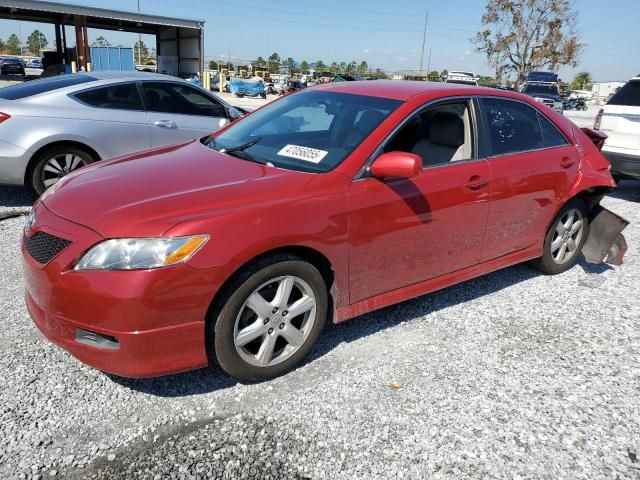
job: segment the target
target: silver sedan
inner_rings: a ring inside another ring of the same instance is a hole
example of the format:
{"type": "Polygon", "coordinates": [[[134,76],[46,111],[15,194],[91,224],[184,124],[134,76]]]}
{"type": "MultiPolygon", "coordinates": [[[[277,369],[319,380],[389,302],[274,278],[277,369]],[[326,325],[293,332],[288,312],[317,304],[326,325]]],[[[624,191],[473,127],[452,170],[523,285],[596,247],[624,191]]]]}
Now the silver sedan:
{"type": "Polygon", "coordinates": [[[145,149],[179,143],[209,134],[242,115],[240,111],[209,92],[178,78],[159,74],[136,72],[91,72],[45,78],[0,89],[0,185],[30,185],[39,195],[68,173],[89,163],[145,149]]]}

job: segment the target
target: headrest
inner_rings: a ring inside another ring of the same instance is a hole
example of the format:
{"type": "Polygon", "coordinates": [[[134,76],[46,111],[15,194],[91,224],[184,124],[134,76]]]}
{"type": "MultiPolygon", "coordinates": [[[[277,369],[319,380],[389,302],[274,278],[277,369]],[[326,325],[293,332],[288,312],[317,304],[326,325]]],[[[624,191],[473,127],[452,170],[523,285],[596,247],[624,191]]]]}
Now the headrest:
{"type": "Polygon", "coordinates": [[[364,132],[368,132],[373,130],[384,119],[384,115],[380,111],[374,110],[367,110],[362,114],[360,119],[357,124],[357,129],[364,132]]]}
{"type": "Polygon", "coordinates": [[[464,144],[464,121],[458,116],[449,112],[440,112],[435,115],[430,124],[429,139],[430,137],[431,142],[443,145],[451,146],[456,148],[464,144]]]}

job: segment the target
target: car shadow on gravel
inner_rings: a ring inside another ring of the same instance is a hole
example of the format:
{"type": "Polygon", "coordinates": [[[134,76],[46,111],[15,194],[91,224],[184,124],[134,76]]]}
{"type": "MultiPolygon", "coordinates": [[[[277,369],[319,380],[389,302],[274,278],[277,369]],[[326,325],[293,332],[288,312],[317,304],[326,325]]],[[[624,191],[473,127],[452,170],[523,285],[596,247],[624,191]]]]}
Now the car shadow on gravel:
{"type": "Polygon", "coordinates": [[[0,208],[29,207],[37,200],[37,195],[29,189],[24,187],[2,186],[0,189],[0,208]]]}
{"type": "MultiPolygon", "coordinates": [[[[363,315],[338,325],[328,324],[318,341],[302,365],[308,364],[321,358],[343,343],[350,343],[378,332],[462,303],[466,303],[534,278],[543,274],[525,264],[520,264],[495,272],[410,300],[363,315]]],[[[212,392],[234,386],[239,383],[215,365],[199,370],[149,379],[128,379],[111,375],[106,375],[113,381],[127,388],[160,397],[181,397],[212,392]]],[[[613,268],[606,264],[589,264],[582,256],[575,268],[580,268],[588,275],[601,274],[613,268]]]]}
{"type": "Polygon", "coordinates": [[[618,185],[618,186],[609,192],[608,195],[613,198],[640,203],[640,181],[632,180],[622,180],[618,185]]]}

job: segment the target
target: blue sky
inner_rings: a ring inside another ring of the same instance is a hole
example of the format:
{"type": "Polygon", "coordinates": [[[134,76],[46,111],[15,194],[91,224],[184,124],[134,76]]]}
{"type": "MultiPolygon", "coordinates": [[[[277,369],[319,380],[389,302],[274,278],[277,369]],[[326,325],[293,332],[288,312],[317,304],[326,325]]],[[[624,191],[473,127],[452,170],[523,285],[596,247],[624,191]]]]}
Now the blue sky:
{"type": "MultiPolygon", "coordinates": [[[[366,60],[372,68],[379,67],[391,72],[402,69],[417,69],[420,61],[420,51],[425,13],[430,11],[424,67],[437,70],[470,70],[480,74],[491,74],[482,54],[475,52],[469,38],[481,28],[480,21],[485,2],[481,0],[426,1],[422,0],[368,0],[364,1],[330,0],[188,0],[141,0],[141,12],[205,20],[205,57],[218,60],[230,54],[233,61],[238,62],[277,51],[281,56],[312,62],[321,58],[324,62],[366,60]]],[[[577,68],[561,68],[561,78],[568,80],[578,71],[587,70],[599,81],[624,80],[640,72],[640,0],[575,0],[579,27],[586,45],[577,68]]],[[[137,9],[137,0],[112,0],[108,2],[93,0],[69,0],[70,3],[127,10],[137,9]]],[[[90,40],[101,34],[115,44],[131,45],[137,36],[119,32],[105,32],[90,30],[90,40]]],[[[35,28],[39,28],[51,40],[54,36],[52,26],[20,22],[24,38],[35,28]]],[[[0,21],[0,37],[6,39],[12,33],[18,33],[18,22],[0,21]]],[[[144,40],[154,46],[153,36],[144,40]]]]}

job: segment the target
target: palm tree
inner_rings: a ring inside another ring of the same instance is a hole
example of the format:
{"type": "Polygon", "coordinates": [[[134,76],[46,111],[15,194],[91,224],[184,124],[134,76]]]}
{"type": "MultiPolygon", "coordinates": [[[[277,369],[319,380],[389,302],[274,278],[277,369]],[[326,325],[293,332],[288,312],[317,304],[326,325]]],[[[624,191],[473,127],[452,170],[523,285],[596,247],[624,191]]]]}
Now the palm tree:
{"type": "Polygon", "coordinates": [[[582,90],[589,89],[592,83],[592,76],[589,72],[583,71],[585,72],[579,72],[574,78],[571,84],[571,88],[575,90],[582,90]]]}

